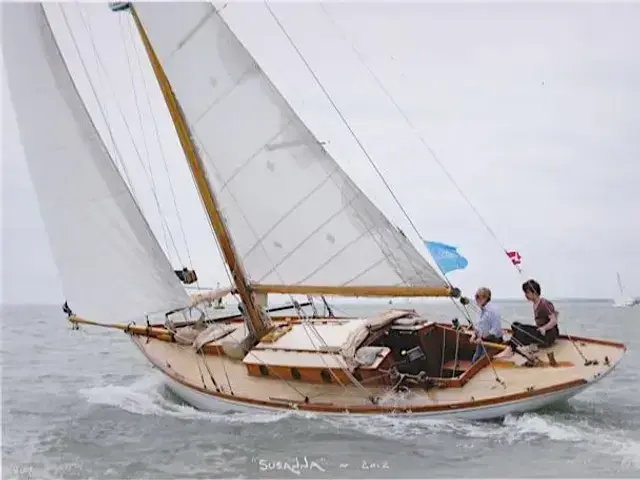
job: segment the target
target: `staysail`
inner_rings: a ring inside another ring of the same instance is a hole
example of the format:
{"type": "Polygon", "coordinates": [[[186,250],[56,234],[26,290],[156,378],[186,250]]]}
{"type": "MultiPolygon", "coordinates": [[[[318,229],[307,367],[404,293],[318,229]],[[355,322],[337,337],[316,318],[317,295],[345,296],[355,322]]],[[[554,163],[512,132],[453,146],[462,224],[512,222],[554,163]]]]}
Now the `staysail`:
{"type": "Polygon", "coordinates": [[[357,187],[306,127],[230,29],[214,6],[207,2],[141,3],[135,4],[138,15],[175,92],[206,170],[207,177],[215,192],[238,253],[252,283],[295,285],[396,286],[446,287],[445,281],[407,239],[357,187]]]}
{"type": "Polygon", "coordinates": [[[40,210],[68,304],[76,314],[98,321],[121,321],[132,320],[153,312],[162,312],[188,305],[189,299],[108,153],[78,93],[58,47],[41,4],[37,3],[2,3],[2,45],[6,76],[30,175],[37,195],[40,210]]]}

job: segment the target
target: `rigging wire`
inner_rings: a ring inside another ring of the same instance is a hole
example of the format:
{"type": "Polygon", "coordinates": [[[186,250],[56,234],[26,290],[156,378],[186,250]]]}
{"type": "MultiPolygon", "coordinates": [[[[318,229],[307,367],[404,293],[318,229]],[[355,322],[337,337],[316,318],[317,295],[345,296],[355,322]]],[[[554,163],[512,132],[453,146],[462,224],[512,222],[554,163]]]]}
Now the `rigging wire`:
{"type": "MultiPolygon", "coordinates": [[[[114,97],[116,106],[124,123],[133,147],[136,153],[136,157],[143,170],[148,174],[139,149],[135,141],[129,124],[120,104],[117,99],[117,96],[107,74],[107,70],[103,63],[92,35],[91,29],[86,20],[82,12],[82,8],[80,5],[79,10],[81,19],[90,39],[98,66],[102,71],[108,87],[114,97]]],[[[111,130],[102,106],[81,53],[76,39],[65,12],[62,6],[60,6],[67,28],[69,32],[77,54],[80,60],[100,110],[110,132],[111,130]]],[[[151,189],[161,219],[164,219],[160,209],[158,196],[154,184],[151,189]]],[[[140,204],[136,201],[136,206],[142,215],[140,204]]],[[[114,148],[118,153],[119,151],[114,139],[114,148]]],[[[165,223],[161,223],[161,227],[168,228],[165,223]]],[[[133,189],[133,182],[129,185],[133,189]]],[[[123,158],[121,163],[125,164],[123,158]]],[[[167,245],[167,254],[169,252],[167,245]]],[[[171,236],[170,230],[168,235],[171,236]]]]}
{"type": "MultiPolygon", "coordinates": [[[[502,244],[497,235],[456,181],[454,177],[448,170],[425,139],[420,133],[409,117],[396,101],[380,79],[373,70],[367,63],[361,53],[356,47],[354,43],[350,41],[344,31],[338,27],[337,23],[324,5],[320,2],[320,7],[334,29],[342,39],[351,46],[352,51],[396,109],[419,140],[431,155],[434,160],[478,218],[487,231],[493,238],[507,256],[509,256],[507,248],[502,244]]],[[[462,305],[463,313],[470,323],[470,315],[466,305],[462,305]]],[[[510,262],[516,269],[522,278],[524,275],[521,267],[513,262],[510,262]]],[[[461,311],[457,302],[452,298],[453,303],[461,311]]],[[[420,237],[420,235],[410,219],[409,220],[420,237]]],[[[445,273],[440,269],[444,277],[448,279],[445,273]]],[[[408,216],[405,211],[405,216],[408,216]]]]}
{"type": "Polygon", "coordinates": [[[102,118],[105,123],[108,132],[113,146],[114,155],[122,168],[127,182],[134,198],[136,197],[134,185],[129,176],[128,170],[118,146],[106,112],[99,100],[97,93],[84,59],[81,54],[74,34],[69,23],[66,13],[62,4],[58,4],[61,14],[75,49],[88,82],[102,118]]]}
{"type": "MultiPolygon", "coordinates": [[[[87,66],[81,53],[76,39],[63,6],[59,4],[59,8],[65,24],[75,49],[103,120],[104,121],[113,145],[114,156],[118,159],[123,172],[131,194],[135,204],[142,217],[146,221],[136,196],[134,183],[131,180],[127,166],[116,142],[114,133],[105,110],[96,91],[95,86],[89,73],[87,66]]],[[[106,69],[103,65],[95,43],[92,34],[90,26],[84,15],[81,6],[78,10],[83,23],[90,38],[99,68],[102,68],[108,85],[115,97],[115,93],[106,73],[106,69]]],[[[138,158],[144,170],[144,164],[123,113],[117,101],[115,102],[124,121],[131,139],[138,158]]],[[[161,219],[164,219],[161,210],[155,187],[155,184],[152,184],[152,190],[161,219]]],[[[167,253],[169,253],[168,243],[166,237],[166,233],[163,227],[163,231],[165,238],[165,245],[167,253]]],[[[165,221],[161,226],[168,228],[165,221]]],[[[169,236],[173,239],[169,229],[169,236]]],[[[152,183],[153,183],[153,177],[151,177],[152,183]]],[[[174,240],[174,249],[176,248],[174,240]]]]}
{"type": "MultiPolygon", "coordinates": [[[[388,182],[384,177],[368,152],[328,92],[311,66],[284,27],[269,5],[267,0],[264,1],[265,6],[304,64],[322,91],[361,150],[382,181],[407,220],[418,237],[423,240],[423,238],[416,226],[404,208],[388,182]]],[[[470,316],[465,307],[458,304],[454,298],[450,297],[451,301],[464,316],[469,323],[472,323],[470,316]]],[[[443,269],[435,262],[436,265],[446,283],[452,288],[454,288],[443,269]]]]}
{"type": "MultiPolygon", "coordinates": [[[[434,160],[478,218],[487,231],[494,239],[504,252],[508,255],[508,251],[499,239],[497,235],[456,181],[454,177],[446,168],[435,152],[426,141],[405,112],[398,104],[380,79],[365,61],[363,56],[356,47],[354,43],[349,41],[348,37],[339,27],[331,15],[321,2],[320,7],[334,28],[346,43],[351,45],[352,50],[362,64],[400,114],[416,136],[431,155],[434,160]]],[[[512,263],[521,275],[523,273],[520,267],[512,263]]]]}
{"type": "MultiPolygon", "coordinates": [[[[408,219],[412,227],[420,238],[422,238],[413,223],[386,181],[377,166],[341,111],[324,86],[317,75],[292,38],[269,4],[267,0],[263,0],[266,8],[299,57],[322,91],[329,102],[340,118],[343,123],[350,133],[359,147],[389,191],[400,208],[408,219]]],[[[414,266],[413,262],[409,262],[418,276],[421,277],[421,272],[414,266]]],[[[451,286],[450,282],[444,277],[445,281],[451,286]]],[[[392,261],[392,258],[387,257],[387,261],[392,261]]],[[[373,219],[369,218],[370,222],[373,219]]],[[[381,239],[382,243],[385,240],[381,239]]]]}
{"type": "Polygon", "coordinates": [[[437,164],[445,174],[458,192],[471,208],[488,232],[496,241],[506,254],[507,250],[501,242],[498,237],[490,226],[458,184],[453,176],[446,168],[439,158],[420,133],[408,116],[395,100],[379,78],[368,65],[365,61],[363,56],[351,41],[350,42],[346,35],[337,25],[333,18],[321,2],[320,7],[331,23],[333,27],[338,33],[344,41],[350,44],[353,52],[394,106],[414,133],[431,155],[437,164]]]}
{"type": "MultiPolygon", "coordinates": [[[[150,156],[151,157],[145,131],[143,119],[134,76],[134,71],[128,47],[128,43],[125,38],[125,32],[123,24],[123,17],[119,15],[118,20],[121,38],[125,47],[125,54],[129,70],[129,75],[131,82],[131,87],[141,132],[142,136],[144,151],[148,169],[149,176],[153,192],[156,192],[156,185],[150,156]]],[[[167,234],[168,229],[172,241],[174,250],[179,263],[181,263],[180,256],[161,209],[159,200],[156,195],[156,204],[161,221],[163,236],[167,253],[169,253],[169,240],[167,234]]],[[[94,52],[97,58],[99,55],[94,43],[94,52]]]]}
{"type": "MultiPolygon", "coordinates": [[[[134,56],[143,81],[145,96],[147,100],[148,108],[152,115],[152,123],[156,139],[163,161],[176,214],[186,251],[190,267],[193,268],[193,262],[182,218],[177,202],[177,196],[174,189],[173,184],[169,170],[167,156],[161,140],[157,123],[153,111],[152,104],[145,76],[142,70],[139,47],[133,32],[133,25],[128,21],[129,29],[129,35],[134,48],[134,56]]],[[[125,17],[120,16],[121,20],[125,17]]]]}

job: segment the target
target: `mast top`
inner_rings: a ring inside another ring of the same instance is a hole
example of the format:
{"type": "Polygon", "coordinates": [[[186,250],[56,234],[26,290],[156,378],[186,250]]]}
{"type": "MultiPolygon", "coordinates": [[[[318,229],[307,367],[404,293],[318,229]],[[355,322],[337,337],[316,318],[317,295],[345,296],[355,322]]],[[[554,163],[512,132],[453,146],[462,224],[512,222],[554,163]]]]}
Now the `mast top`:
{"type": "Polygon", "coordinates": [[[131,7],[131,2],[108,2],[108,5],[111,10],[115,12],[124,11],[129,10],[131,7]]]}

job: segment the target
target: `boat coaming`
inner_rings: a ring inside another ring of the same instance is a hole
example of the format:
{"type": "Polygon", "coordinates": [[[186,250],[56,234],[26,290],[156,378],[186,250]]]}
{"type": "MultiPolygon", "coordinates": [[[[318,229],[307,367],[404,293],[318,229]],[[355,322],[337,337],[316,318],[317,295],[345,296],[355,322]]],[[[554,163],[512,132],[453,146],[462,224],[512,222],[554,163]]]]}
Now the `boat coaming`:
{"type": "Polygon", "coordinates": [[[193,348],[157,339],[131,335],[133,341],[152,365],[162,372],[166,386],[187,403],[201,410],[222,413],[234,412],[297,411],[332,416],[355,415],[393,415],[440,419],[486,420],[535,410],[570,399],[606,376],[617,366],[625,351],[624,345],[614,342],[576,337],[562,337],[551,349],[560,365],[572,362],[573,366],[522,367],[509,362],[494,362],[481,368],[462,387],[434,388],[428,390],[417,388],[408,391],[409,397],[395,396],[385,398],[389,386],[370,387],[342,386],[331,384],[314,385],[305,382],[287,381],[273,377],[265,378],[248,376],[246,365],[240,361],[221,356],[196,354],[193,348]],[[598,364],[584,365],[581,352],[589,359],[597,360],[598,364]],[[376,404],[367,399],[374,395],[381,395],[382,401],[376,404]],[[217,379],[218,392],[211,377],[217,379]],[[496,373],[502,382],[496,381],[496,373]]]}

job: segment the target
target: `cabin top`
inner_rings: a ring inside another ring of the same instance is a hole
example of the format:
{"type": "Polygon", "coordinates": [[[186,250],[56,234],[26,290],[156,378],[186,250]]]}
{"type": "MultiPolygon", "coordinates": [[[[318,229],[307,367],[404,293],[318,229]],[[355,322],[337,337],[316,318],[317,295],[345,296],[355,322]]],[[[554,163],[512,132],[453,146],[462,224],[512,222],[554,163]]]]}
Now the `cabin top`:
{"type": "Polygon", "coordinates": [[[317,351],[330,352],[339,352],[342,347],[346,344],[351,334],[365,325],[366,321],[363,319],[356,319],[348,321],[324,322],[309,322],[309,324],[296,324],[291,326],[291,329],[278,338],[273,341],[261,341],[254,349],[261,350],[317,351]]]}

